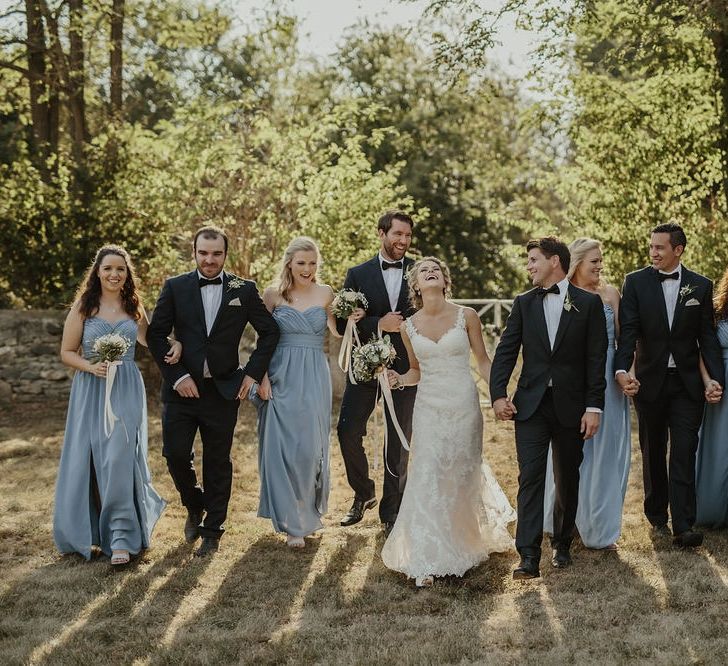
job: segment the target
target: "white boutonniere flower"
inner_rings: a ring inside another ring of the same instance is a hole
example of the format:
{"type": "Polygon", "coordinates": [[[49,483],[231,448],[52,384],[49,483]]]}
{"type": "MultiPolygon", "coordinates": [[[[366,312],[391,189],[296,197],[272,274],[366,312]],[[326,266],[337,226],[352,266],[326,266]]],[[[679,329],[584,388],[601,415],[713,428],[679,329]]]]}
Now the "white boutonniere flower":
{"type": "Polygon", "coordinates": [[[685,284],[679,291],[680,302],[683,302],[689,295],[695,291],[697,287],[695,285],[685,284]]]}
{"type": "Polygon", "coordinates": [[[578,309],[575,305],[572,300],[570,295],[567,291],[564,301],[563,307],[565,311],[570,312],[572,309],[579,313],[578,309]]]}
{"type": "Polygon", "coordinates": [[[245,280],[236,276],[232,276],[228,282],[228,291],[242,287],[245,283],[245,280]]]}

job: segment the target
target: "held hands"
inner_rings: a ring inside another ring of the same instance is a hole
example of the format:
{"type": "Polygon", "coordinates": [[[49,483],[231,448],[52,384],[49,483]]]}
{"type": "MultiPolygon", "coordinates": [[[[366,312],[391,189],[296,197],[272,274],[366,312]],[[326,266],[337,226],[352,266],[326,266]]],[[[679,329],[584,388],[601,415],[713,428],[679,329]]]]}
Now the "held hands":
{"type": "Polygon", "coordinates": [[[583,433],[583,439],[586,440],[592,438],[598,430],[601,418],[601,414],[596,412],[585,412],[581,419],[580,432],[583,433]]]}
{"type": "Polygon", "coordinates": [[[511,420],[517,412],[515,406],[510,399],[506,397],[502,397],[495,401],[492,406],[496,416],[500,420],[511,420]]]}
{"type": "Polygon", "coordinates": [[[707,403],[714,404],[720,402],[723,393],[723,389],[721,385],[716,381],[710,378],[705,384],[705,398],[707,403]]]}
{"type": "Polygon", "coordinates": [[[360,308],[356,308],[348,318],[355,323],[357,323],[363,319],[366,315],[365,309],[360,308]]]}
{"type": "Polygon", "coordinates": [[[244,401],[247,397],[249,392],[255,381],[251,376],[245,375],[239,392],[237,398],[244,401]]]}
{"type": "Polygon", "coordinates": [[[640,382],[631,373],[621,372],[616,375],[616,380],[624,394],[629,397],[632,397],[638,393],[640,386],[640,382]]]}
{"type": "Polygon", "coordinates": [[[105,378],[107,374],[108,362],[103,361],[96,363],[90,363],[87,371],[97,377],[101,378],[105,378]]]}
{"type": "Polygon", "coordinates": [[[401,324],[404,320],[400,312],[390,312],[379,319],[379,326],[380,330],[388,333],[399,332],[401,324]]]}
{"type": "Polygon", "coordinates": [[[182,353],[182,344],[176,340],[171,340],[171,346],[164,358],[165,362],[170,365],[175,364],[180,360],[182,353]]]}
{"type": "Polygon", "coordinates": [[[395,389],[403,389],[404,385],[401,380],[401,375],[393,370],[389,369],[387,372],[387,377],[390,388],[395,389]]]}
{"type": "Polygon", "coordinates": [[[199,398],[199,392],[195,382],[191,377],[187,377],[178,383],[175,389],[180,396],[187,398],[199,398]]]}
{"type": "Polygon", "coordinates": [[[268,400],[272,399],[272,389],[270,381],[267,372],[260,383],[258,390],[258,396],[263,400],[268,400]]]}

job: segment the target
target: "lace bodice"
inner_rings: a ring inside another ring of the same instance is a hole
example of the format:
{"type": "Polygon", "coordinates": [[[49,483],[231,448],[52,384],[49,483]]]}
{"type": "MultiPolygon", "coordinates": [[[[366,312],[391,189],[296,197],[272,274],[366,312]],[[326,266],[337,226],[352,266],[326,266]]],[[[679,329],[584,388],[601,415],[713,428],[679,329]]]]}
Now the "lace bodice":
{"type": "Polygon", "coordinates": [[[459,308],[455,324],[436,341],[432,340],[418,331],[410,317],[407,321],[406,327],[421,369],[420,385],[436,381],[440,382],[452,380],[455,375],[461,378],[465,373],[472,380],[470,373],[470,346],[467,331],[465,327],[464,308],[459,308]]]}

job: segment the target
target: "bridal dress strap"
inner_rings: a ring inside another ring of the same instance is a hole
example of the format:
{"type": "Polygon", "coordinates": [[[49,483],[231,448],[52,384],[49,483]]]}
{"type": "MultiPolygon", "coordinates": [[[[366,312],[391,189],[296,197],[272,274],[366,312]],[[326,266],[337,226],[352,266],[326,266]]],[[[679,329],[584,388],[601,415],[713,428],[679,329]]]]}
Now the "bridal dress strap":
{"type": "Polygon", "coordinates": [[[465,307],[458,306],[459,310],[458,311],[455,327],[457,328],[464,329],[465,327],[465,307]]]}
{"type": "Polygon", "coordinates": [[[406,328],[407,332],[410,337],[410,338],[417,333],[417,331],[412,321],[412,317],[410,317],[406,319],[406,328]]]}

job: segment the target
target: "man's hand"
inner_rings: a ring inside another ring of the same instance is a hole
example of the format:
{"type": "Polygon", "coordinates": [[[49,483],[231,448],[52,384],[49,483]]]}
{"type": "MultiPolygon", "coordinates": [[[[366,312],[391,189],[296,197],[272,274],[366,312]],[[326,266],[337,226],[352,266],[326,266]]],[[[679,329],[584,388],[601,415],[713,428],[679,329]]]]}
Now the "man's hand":
{"type": "Polygon", "coordinates": [[[258,392],[258,396],[263,400],[270,400],[272,397],[272,389],[270,381],[267,372],[263,378],[259,386],[258,392]]]}
{"type": "Polygon", "coordinates": [[[176,390],[180,396],[187,398],[200,398],[199,394],[198,389],[194,381],[191,377],[187,377],[178,383],[176,390]]]}
{"type": "Polygon", "coordinates": [[[707,402],[713,404],[720,402],[723,393],[723,389],[719,382],[715,380],[711,379],[705,384],[705,397],[707,402]]]}
{"type": "Polygon", "coordinates": [[[492,406],[496,416],[500,420],[511,420],[517,412],[515,406],[510,399],[504,397],[496,400],[492,406]]]}
{"type": "Polygon", "coordinates": [[[640,383],[631,373],[621,372],[616,375],[616,380],[625,395],[629,397],[632,397],[638,393],[640,387],[640,383]]]}
{"type": "Polygon", "coordinates": [[[246,375],[243,380],[239,393],[237,397],[241,400],[245,400],[247,397],[249,392],[255,381],[252,377],[246,375]]]}
{"type": "Polygon", "coordinates": [[[585,412],[581,420],[580,431],[583,435],[583,439],[586,440],[592,438],[598,430],[601,418],[601,414],[596,412],[585,412]]]}
{"type": "Polygon", "coordinates": [[[391,333],[399,332],[401,324],[404,320],[400,312],[390,312],[379,319],[379,327],[381,331],[391,333]]]}

